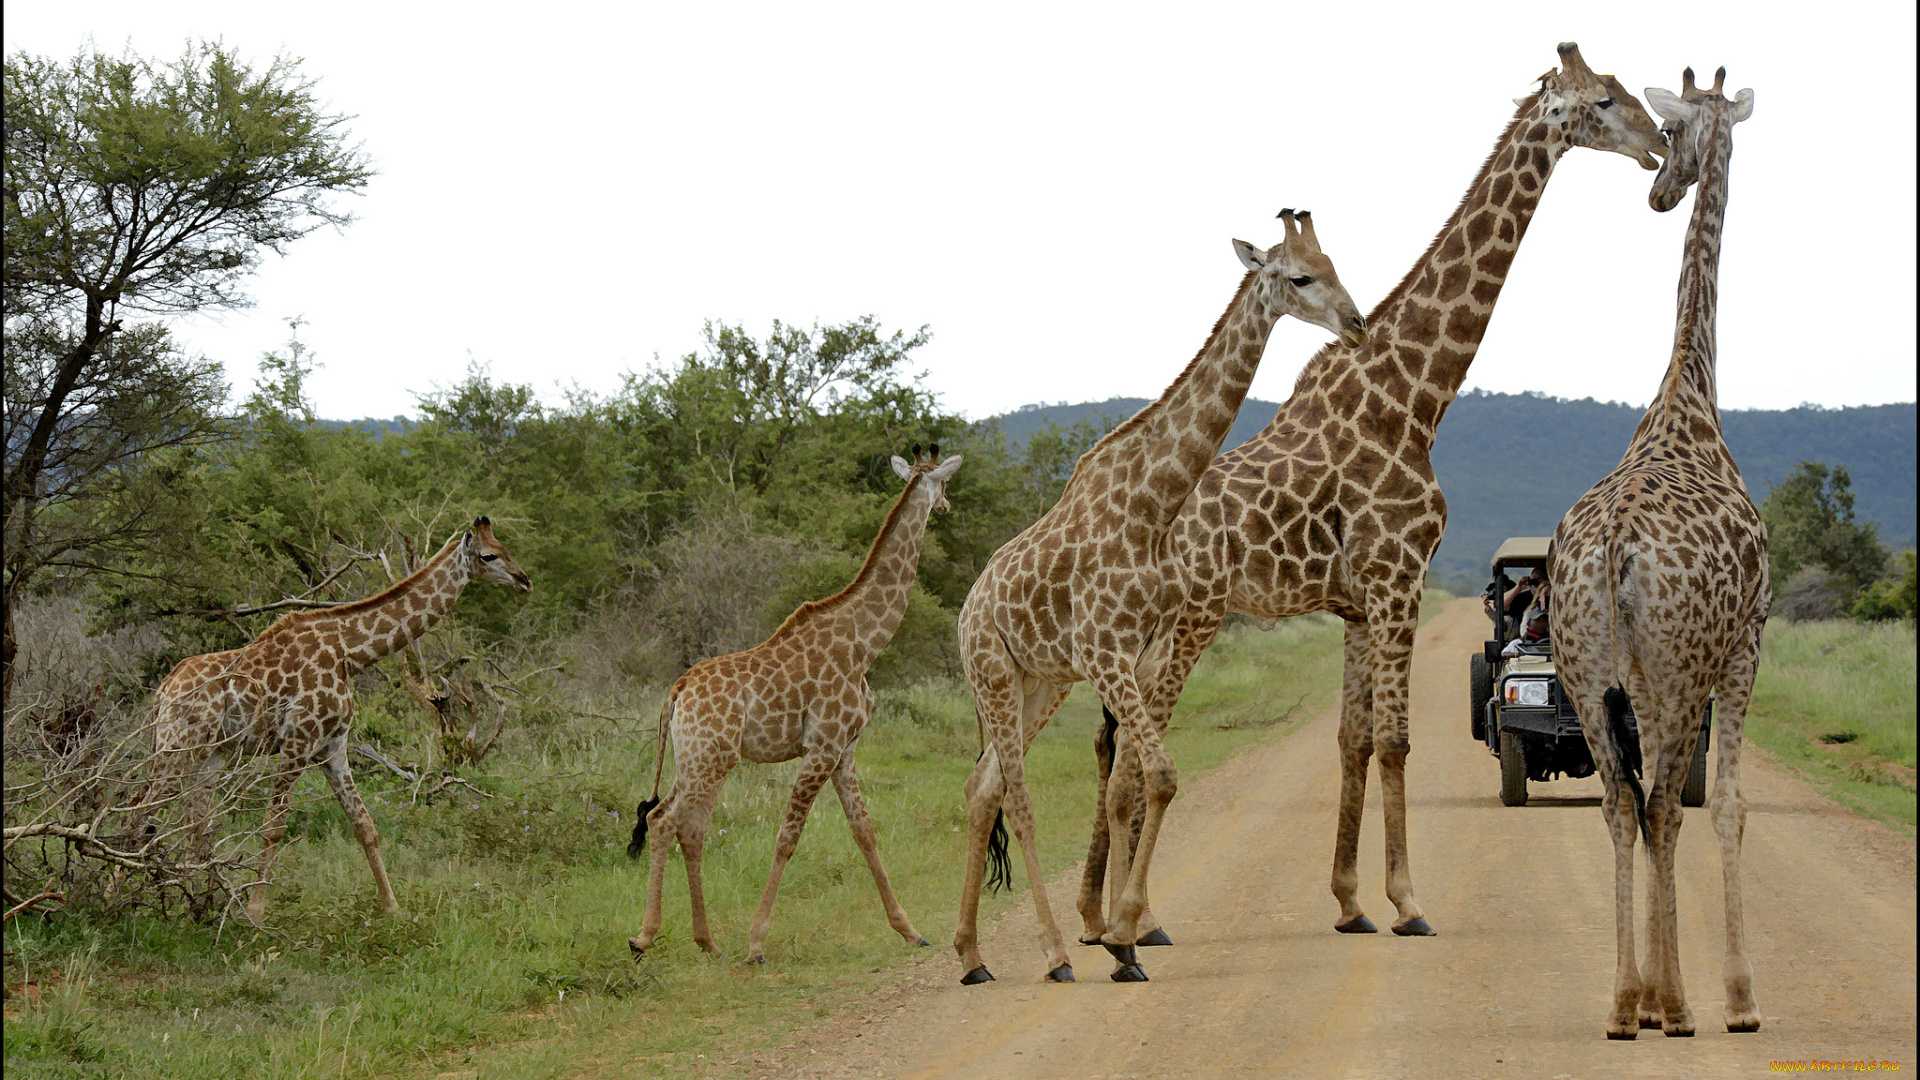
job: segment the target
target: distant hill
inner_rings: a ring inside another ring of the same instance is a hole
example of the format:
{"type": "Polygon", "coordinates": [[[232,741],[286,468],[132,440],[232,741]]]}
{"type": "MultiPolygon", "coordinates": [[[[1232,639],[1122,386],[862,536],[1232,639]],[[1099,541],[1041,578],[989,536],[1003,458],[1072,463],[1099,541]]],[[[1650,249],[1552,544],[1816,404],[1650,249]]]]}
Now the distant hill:
{"type": "MultiPolygon", "coordinates": [[[[1449,530],[1433,562],[1434,583],[1477,590],[1491,551],[1508,535],[1548,535],[1571,504],[1616,465],[1644,409],[1623,404],[1475,391],[1462,394],[1447,411],[1434,447],[1433,464],[1449,506],[1449,530]]],[[[1835,409],[1729,410],[1722,413],[1723,430],[1756,503],[1805,459],[1846,466],[1851,474],[1858,518],[1879,523],[1881,537],[1893,548],[1912,547],[1916,531],[1916,407],[1912,403],[1835,409]]],[[[1104,416],[1115,424],[1147,404],[1147,399],[1116,398],[1101,402],[1029,406],[995,418],[1011,442],[1019,443],[1051,422],[1065,427],[1083,418],[1104,416]]],[[[1235,447],[1261,430],[1277,411],[1277,403],[1248,399],[1224,445],[1235,447]]]]}

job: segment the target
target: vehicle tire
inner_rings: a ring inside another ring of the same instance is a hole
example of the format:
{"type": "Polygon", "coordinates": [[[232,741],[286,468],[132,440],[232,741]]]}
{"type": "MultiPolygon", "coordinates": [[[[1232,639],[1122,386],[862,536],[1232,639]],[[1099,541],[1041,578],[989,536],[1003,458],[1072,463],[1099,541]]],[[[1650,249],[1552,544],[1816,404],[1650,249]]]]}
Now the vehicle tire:
{"type": "Polygon", "coordinates": [[[1524,806],[1527,802],[1527,774],[1524,741],[1520,735],[1503,729],[1500,733],[1501,799],[1504,806],[1524,806]]]}
{"type": "Polygon", "coordinates": [[[1484,654],[1474,654],[1470,659],[1470,731],[1473,738],[1482,743],[1486,742],[1485,719],[1486,705],[1493,695],[1493,672],[1484,654]]]}
{"type": "Polygon", "coordinates": [[[1705,806],[1707,783],[1707,757],[1708,745],[1711,740],[1711,728],[1700,731],[1689,770],[1681,795],[1682,807],[1697,807],[1705,806]]]}

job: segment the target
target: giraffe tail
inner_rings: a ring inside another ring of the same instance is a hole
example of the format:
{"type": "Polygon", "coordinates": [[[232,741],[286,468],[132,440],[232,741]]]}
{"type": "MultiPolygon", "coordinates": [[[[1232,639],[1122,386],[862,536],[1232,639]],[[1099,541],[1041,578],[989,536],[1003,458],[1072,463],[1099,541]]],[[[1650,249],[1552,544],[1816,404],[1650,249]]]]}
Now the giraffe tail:
{"type": "Polygon", "coordinates": [[[997,893],[1012,886],[1009,834],[1004,821],[1004,810],[997,811],[992,831],[990,835],[987,856],[988,873],[986,884],[989,891],[997,893]]]}
{"type": "Polygon", "coordinates": [[[1626,717],[1629,701],[1627,692],[1616,684],[1605,691],[1604,702],[1617,768],[1633,796],[1636,818],[1644,840],[1650,844],[1651,836],[1646,814],[1646,798],[1641,780],[1642,764],[1641,748],[1636,732],[1627,726],[1626,717]]]}
{"type": "Polygon", "coordinates": [[[658,727],[658,743],[655,779],[652,796],[638,804],[636,823],[626,850],[629,858],[636,859],[644,852],[648,828],[648,814],[660,804],[659,790],[663,774],[667,735],[669,730],[674,709],[674,694],[670,691],[662,709],[658,727]]]}

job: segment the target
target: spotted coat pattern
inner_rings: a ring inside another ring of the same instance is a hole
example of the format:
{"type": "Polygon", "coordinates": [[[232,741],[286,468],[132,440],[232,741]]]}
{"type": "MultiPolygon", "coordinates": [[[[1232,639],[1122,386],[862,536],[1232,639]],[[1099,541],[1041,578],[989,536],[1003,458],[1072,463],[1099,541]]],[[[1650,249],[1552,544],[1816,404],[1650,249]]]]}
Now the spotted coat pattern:
{"type": "MultiPolygon", "coordinates": [[[[960,648],[987,746],[968,783],[969,842],[955,947],[968,983],[990,979],[978,950],[977,917],[985,855],[996,813],[1003,809],[1032,881],[1044,880],[1034,837],[1034,819],[1024,780],[1024,752],[1075,681],[1088,680],[1131,737],[1130,747],[1145,763],[1147,809],[1132,865],[1116,866],[1113,922],[1101,938],[1121,961],[1114,977],[1143,976],[1133,951],[1145,905],[1144,883],[1161,817],[1176,788],[1176,768],[1147,717],[1140,685],[1162,666],[1185,589],[1184,568],[1169,539],[1176,514],[1214,455],[1237,414],[1278,317],[1290,313],[1358,342],[1366,325],[1316,241],[1310,216],[1282,212],[1289,237],[1265,253],[1237,243],[1249,272],[1201,350],[1163,395],[1106,436],[1080,459],[1056,506],[993,555],[972,588],[959,616],[960,648]]],[[[1032,890],[1050,979],[1071,980],[1071,968],[1043,888],[1032,890]]]]}
{"type": "Polygon", "coordinates": [[[707,920],[701,864],[707,830],[721,786],[740,760],[767,763],[803,759],[776,844],[770,875],[750,932],[747,962],[764,962],[763,947],[780,881],[797,845],[813,801],[829,779],[834,784],[854,838],[871,870],[890,925],[910,944],[927,945],[898,902],[881,860],[874,828],[860,792],[855,762],[858,739],[870,717],[873,702],[865,675],[904,619],[930,512],[948,509],[943,490],[963,459],[956,455],[943,461],[892,459],[906,483],[854,581],[834,597],[802,605],[763,643],[751,649],[701,661],[676,680],[663,706],[661,740],[671,737],[676,770],[668,795],[648,806],[629,853],[637,855],[644,837],[653,834],[643,928],[628,944],[637,956],[651,947],[663,924],[662,900],[668,851],[677,842],[683,855],[689,884],[693,941],[707,952],[720,955],[707,920]]]}
{"type": "Polygon", "coordinates": [[[1751,90],[1731,102],[1721,95],[1724,68],[1711,91],[1696,89],[1689,69],[1681,97],[1649,88],[1649,100],[1666,119],[1673,147],[1649,198],[1657,210],[1671,209],[1697,179],[1694,209],[1684,244],[1673,355],[1662,383],[1618,466],[1579,500],[1560,523],[1548,554],[1556,657],[1562,684],[1582,718],[1608,718],[1609,688],[1624,689],[1637,717],[1637,738],[1622,723],[1589,722],[1582,725],[1605,786],[1603,809],[1615,847],[1617,966],[1608,1037],[1633,1038],[1640,1027],[1662,1027],[1670,1037],[1694,1034],[1678,967],[1674,855],[1683,813],[1680,800],[1710,693],[1717,693],[1718,765],[1709,811],[1724,856],[1726,1025],[1730,1031],[1755,1031],[1760,1025],[1745,942],[1738,860],[1746,810],[1738,775],[1743,726],[1771,596],[1766,532],[1722,435],[1715,387],[1717,274],[1734,125],[1751,111],[1751,90]],[[1635,968],[1632,889],[1634,834],[1645,828],[1649,867],[1646,971],[1635,968]],[[1631,766],[1643,760],[1646,785],[1641,789],[1631,766]]]}
{"type": "Polygon", "coordinates": [[[340,606],[283,616],[245,647],[183,659],[161,683],[155,697],[156,782],[162,790],[176,787],[191,773],[209,774],[233,756],[278,753],[280,758],[263,827],[262,878],[253,887],[248,910],[257,921],[263,913],[268,874],[285,830],[289,791],[297,777],[315,764],[323,769],[366,854],[382,904],[390,914],[399,910],[384,867],[374,823],[354,784],[347,760],[347,743],[354,711],[353,676],[426,632],[450,611],[471,578],[530,590],[531,581],[493,535],[489,519],[481,517],[468,532],[455,535],[419,570],[377,595],[340,606]]]}
{"type": "MultiPolygon", "coordinates": [[[[1517,101],[1518,111],[1427,252],[1369,316],[1369,336],[1359,345],[1329,345],[1312,358],[1272,422],[1251,440],[1215,459],[1181,509],[1173,541],[1191,574],[1190,593],[1151,703],[1153,723],[1163,727],[1188,675],[1230,610],[1262,622],[1327,610],[1347,621],[1340,747],[1343,781],[1331,888],[1342,909],[1336,927],[1344,932],[1375,932],[1357,900],[1357,849],[1369,758],[1378,754],[1386,832],[1387,894],[1397,909],[1396,934],[1432,934],[1412,889],[1406,839],[1407,680],[1426,568],[1445,530],[1446,506],[1429,461],[1436,430],[1475,357],[1517,250],[1558,160],[1572,146],[1619,152],[1654,170],[1665,145],[1640,103],[1611,76],[1594,74],[1570,42],[1559,47],[1562,68],[1543,75],[1538,92],[1517,101]]],[[[1140,820],[1138,776],[1119,768],[1101,795],[1110,815],[1140,820]]],[[[1079,908],[1091,927],[1098,904],[1099,875],[1088,869],[1079,908]]],[[[1097,829],[1087,858],[1090,869],[1109,855],[1097,829]]]]}

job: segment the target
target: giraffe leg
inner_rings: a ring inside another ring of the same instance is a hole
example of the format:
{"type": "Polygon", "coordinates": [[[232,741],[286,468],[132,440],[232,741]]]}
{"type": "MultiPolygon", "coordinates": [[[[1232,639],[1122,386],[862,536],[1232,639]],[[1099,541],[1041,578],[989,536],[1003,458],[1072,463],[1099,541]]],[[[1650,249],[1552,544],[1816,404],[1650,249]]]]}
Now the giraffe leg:
{"type": "MultiPolygon", "coordinates": [[[[842,756],[829,747],[817,744],[809,749],[796,779],[784,821],[776,842],[776,849],[767,884],[750,930],[747,963],[764,963],[763,944],[769,930],[772,911],[784,869],[797,848],[810,809],[820,790],[836,771],[842,756]]],[[[869,861],[884,882],[884,870],[879,868],[876,849],[869,861]]],[[[852,753],[849,747],[843,756],[851,762],[852,753]]],[[[885,889],[883,895],[891,899],[890,889],[885,889]]],[[[871,841],[871,826],[868,822],[868,834],[871,841]]]]}
{"type": "Polygon", "coordinates": [[[1385,838],[1386,891],[1398,914],[1391,930],[1398,936],[1432,936],[1434,932],[1413,892],[1407,832],[1405,767],[1410,747],[1408,727],[1408,686],[1411,656],[1417,624],[1417,599],[1403,602],[1389,615],[1370,619],[1374,743],[1380,775],[1385,838]]]}
{"type": "Polygon", "coordinates": [[[1093,743],[1097,774],[1096,799],[1088,852],[1083,868],[1081,888],[1076,907],[1083,920],[1083,932],[1079,940],[1084,945],[1098,944],[1107,927],[1103,909],[1103,895],[1109,859],[1110,839],[1107,811],[1113,765],[1117,722],[1108,713],[1095,733],[1093,743]]]}
{"type": "Polygon", "coordinates": [[[1675,868],[1677,845],[1684,813],[1679,797],[1691,764],[1700,715],[1704,714],[1706,695],[1704,686],[1698,693],[1680,694],[1655,704],[1662,712],[1660,729],[1668,735],[1656,748],[1658,759],[1651,789],[1648,793],[1650,833],[1649,871],[1658,905],[1649,922],[1649,953],[1658,959],[1658,1001],[1663,1017],[1662,1030],[1668,1037],[1691,1037],[1695,1032],[1694,1021],[1686,1000],[1679,960],[1675,868]]]}
{"type": "Polygon", "coordinates": [[[1374,933],[1378,931],[1358,902],[1357,854],[1364,804],[1368,767],[1373,750],[1373,700],[1371,650],[1365,623],[1346,623],[1342,710],[1338,741],[1342,770],[1338,825],[1331,888],[1342,909],[1334,929],[1342,933],[1374,933]]]}
{"type": "Polygon", "coordinates": [[[352,824],[356,837],[362,845],[374,878],[380,902],[389,915],[397,915],[399,911],[380,852],[378,835],[372,817],[355,786],[347,760],[345,739],[334,740],[322,761],[322,765],[339,802],[352,824]]]}
{"type": "Polygon", "coordinates": [[[710,955],[717,957],[724,955],[714,939],[709,925],[704,893],[703,860],[704,842],[720,789],[733,763],[728,761],[726,770],[710,770],[689,784],[687,796],[677,817],[679,822],[677,833],[688,881],[690,904],[690,929],[694,943],[710,955]]]}
{"type": "Polygon", "coordinates": [[[1739,771],[1744,721],[1758,662],[1761,628],[1756,624],[1725,665],[1718,688],[1716,726],[1719,739],[1715,782],[1710,812],[1722,855],[1726,945],[1722,971],[1726,997],[1725,1022],[1729,1032],[1758,1032],[1762,1020],[1753,996],[1751,964],[1746,954],[1743,901],[1739,873],[1746,809],[1739,771]]]}
{"type": "MultiPolygon", "coordinates": [[[[1603,787],[1601,808],[1614,850],[1616,925],[1616,974],[1606,1031],[1609,1040],[1634,1040],[1640,1031],[1639,1010],[1645,984],[1636,959],[1634,888],[1635,845],[1639,835],[1639,824],[1633,797],[1619,768],[1611,730],[1606,723],[1583,723],[1583,732],[1603,787]]],[[[1580,717],[1607,717],[1603,692],[1589,689],[1591,682],[1563,664],[1560,672],[1563,686],[1580,717]]]]}
{"type": "Polygon", "coordinates": [[[996,753],[990,745],[970,774],[965,786],[965,797],[968,809],[968,840],[963,865],[963,887],[953,945],[963,968],[962,983],[968,985],[993,980],[978,950],[978,909],[992,824],[1002,802],[1003,786],[996,753]]]}
{"type": "Polygon", "coordinates": [[[856,744],[848,747],[833,774],[833,781],[854,840],[870,868],[890,926],[910,945],[927,946],[931,944],[913,926],[894,892],[879,853],[877,835],[860,790],[855,763],[856,744]]]}
{"type": "Polygon", "coordinates": [[[257,923],[263,919],[267,887],[280,844],[285,834],[290,790],[303,769],[283,760],[282,768],[273,780],[271,794],[261,831],[263,843],[258,880],[252,886],[247,911],[250,918],[257,923]]]}
{"type": "Polygon", "coordinates": [[[648,818],[649,833],[654,840],[650,851],[643,925],[640,934],[629,939],[630,948],[637,960],[651,947],[663,924],[663,899],[665,875],[670,848],[678,841],[679,822],[678,809],[682,802],[678,778],[665,799],[650,811],[648,818]]]}
{"type": "MultiPolygon", "coordinates": [[[[1130,947],[1138,945],[1140,918],[1146,907],[1146,883],[1156,842],[1166,809],[1177,790],[1177,770],[1149,716],[1130,669],[1106,657],[1093,657],[1085,665],[1102,700],[1112,703],[1132,753],[1139,758],[1143,780],[1144,818],[1123,889],[1117,895],[1111,928],[1102,940],[1108,946],[1121,946],[1125,951],[1114,954],[1123,967],[1113,975],[1116,981],[1145,981],[1145,975],[1130,947]]],[[[1127,759],[1129,746],[1123,745],[1117,755],[1122,761],[1127,759]]]]}

